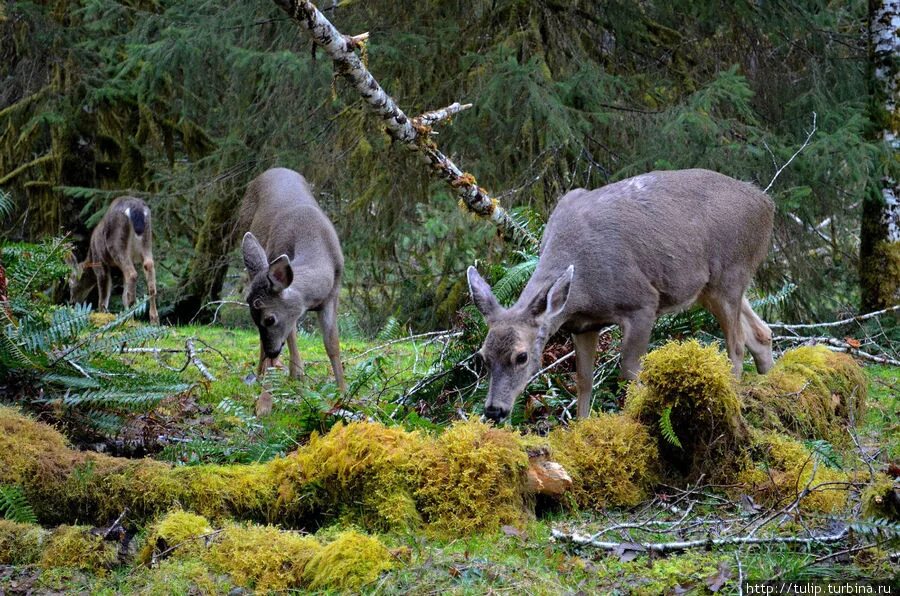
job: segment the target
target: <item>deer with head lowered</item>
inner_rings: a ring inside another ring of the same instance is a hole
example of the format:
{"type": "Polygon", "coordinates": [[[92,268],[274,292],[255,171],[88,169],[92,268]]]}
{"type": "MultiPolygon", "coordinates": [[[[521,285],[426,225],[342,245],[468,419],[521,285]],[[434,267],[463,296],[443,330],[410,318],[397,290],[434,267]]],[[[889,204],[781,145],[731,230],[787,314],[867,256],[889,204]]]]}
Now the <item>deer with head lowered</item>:
{"type": "Polygon", "coordinates": [[[705,169],[651,172],[594,190],[575,189],[562,197],[547,222],[536,269],[516,303],[504,309],[473,266],[467,272],[472,299],[490,328],[480,352],[490,374],[490,386],[484,416],[498,422],[510,414],[516,398],[540,368],[542,352],[548,338],[560,328],[572,332],[575,349],[578,417],[588,417],[599,328],[616,323],[622,330],[620,376],[624,379],[636,379],[656,318],[665,313],[676,312],[698,302],[713,314],[723,331],[734,376],[741,377],[745,343],[760,374],[773,366],[770,329],[756,314],[744,294],[768,250],[773,224],[774,205],[770,198],[754,186],[705,169]]]}
{"type": "MultiPolygon", "coordinates": [[[[286,342],[290,353],[289,372],[291,377],[299,377],[304,370],[296,343],[298,320],[308,311],[317,311],[325,348],[340,390],[345,392],[345,382],[340,357],[337,324],[337,307],[344,262],[339,239],[332,224],[316,202],[306,181],[299,173],[285,168],[272,168],[250,182],[242,203],[239,219],[240,229],[249,229],[242,241],[243,260],[250,277],[247,299],[251,316],[260,334],[259,377],[276,361],[286,342]]],[[[257,413],[267,414],[272,405],[257,402],[257,413]]]]}
{"type": "Polygon", "coordinates": [[[156,302],[157,293],[154,261],[152,251],[152,227],[149,207],[139,198],[125,196],[114,199],[106,213],[92,233],[86,260],[78,264],[73,255],[68,262],[72,267],[72,273],[69,278],[70,302],[83,300],[96,285],[98,293],[98,310],[107,313],[112,287],[111,271],[115,267],[122,272],[124,289],[122,298],[125,309],[129,308],[135,299],[137,279],[136,263],[143,268],[149,295],[149,315],[151,323],[159,324],[156,302]]]}

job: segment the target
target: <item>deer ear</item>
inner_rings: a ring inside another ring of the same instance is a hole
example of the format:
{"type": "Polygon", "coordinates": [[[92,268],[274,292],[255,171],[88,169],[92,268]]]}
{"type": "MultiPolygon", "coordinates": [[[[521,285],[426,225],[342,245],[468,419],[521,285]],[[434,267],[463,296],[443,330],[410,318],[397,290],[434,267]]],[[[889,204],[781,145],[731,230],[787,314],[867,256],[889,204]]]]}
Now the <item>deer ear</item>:
{"type": "Polygon", "coordinates": [[[250,274],[251,278],[268,267],[267,255],[259,242],[252,233],[248,232],[243,236],[242,247],[243,259],[245,266],[250,274]]]}
{"type": "Polygon", "coordinates": [[[530,306],[530,310],[535,317],[541,317],[552,318],[560,314],[563,310],[566,304],[574,274],[574,266],[570,265],[563,273],[549,288],[546,292],[538,295],[532,302],[530,306]]]}
{"type": "Polygon", "coordinates": [[[470,266],[467,270],[467,275],[470,293],[476,307],[482,314],[487,319],[491,318],[500,308],[500,306],[487,282],[479,274],[474,266],[470,266]]]}
{"type": "Polygon", "coordinates": [[[271,290],[276,293],[280,292],[292,284],[293,278],[293,271],[288,256],[283,254],[274,260],[268,267],[268,276],[271,290]]]}

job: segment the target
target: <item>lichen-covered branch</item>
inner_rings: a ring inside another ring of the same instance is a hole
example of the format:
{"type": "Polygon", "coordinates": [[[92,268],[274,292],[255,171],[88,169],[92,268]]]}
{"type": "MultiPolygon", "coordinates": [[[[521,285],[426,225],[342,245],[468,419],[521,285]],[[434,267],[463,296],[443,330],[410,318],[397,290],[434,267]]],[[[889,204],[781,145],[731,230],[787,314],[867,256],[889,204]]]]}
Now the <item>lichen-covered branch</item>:
{"type": "Polygon", "coordinates": [[[468,107],[455,103],[441,110],[426,113],[417,118],[410,119],[371,74],[355,51],[365,39],[364,35],[352,37],[341,34],[311,2],[300,0],[274,0],[278,5],[309,34],[316,45],[324,50],[334,64],[336,72],[348,81],[362,97],[365,103],[385,124],[388,134],[394,139],[423,154],[434,172],[454,189],[465,209],[493,222],[506,238],[537,246],[537,238],[513,219],[507,211],[478,184],[474,176],[462,170],[440,150],[429,136],[430,126],[468,107]]]}

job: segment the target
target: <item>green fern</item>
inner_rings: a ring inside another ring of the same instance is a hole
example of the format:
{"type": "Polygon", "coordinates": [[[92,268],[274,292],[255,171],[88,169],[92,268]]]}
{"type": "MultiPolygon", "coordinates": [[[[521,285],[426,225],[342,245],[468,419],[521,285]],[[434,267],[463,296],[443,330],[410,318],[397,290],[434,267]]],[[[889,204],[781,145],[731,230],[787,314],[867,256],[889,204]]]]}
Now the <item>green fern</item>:
{"type": "Polygon", "coordinates": [[[676,434],[671,421],[672,406],[669,406],[660,414],[659,425],[661,433],[665,440],[672,445],[681,449],[682,445],[676,434]]]}
{"type": "Polygon", "coordinates": [[[402,338],[405,334],[405,331],[403,327],[395,317],[390,317],[378,334],[376,338],[379,341],[390,341],[402,338]]]}
{"type": "Polygon", "coordinates": [[[3,514],[3,518],[20,523],[37,523],[37,517],[29,503],[21,487],[14,485],[0,485],[0,510],[3,514]]]}
{"type": "Polygon", "coordinates": [[[816,440],[808,440],[804,441],[804,445],[815,455],[818,460],[830,468],[839,469],[843,469],[843,461],[840,453],[836,452],[832,444],[825,440],[820,439],[816,440]]]}
{"type": "Polygon", "coordinates": [[[849,525],[853,531],[866,535],[877,536],[890,540],[900,539],[900,522],[898,522],[882,518],[864,520],[856,520],[849,525]]]}

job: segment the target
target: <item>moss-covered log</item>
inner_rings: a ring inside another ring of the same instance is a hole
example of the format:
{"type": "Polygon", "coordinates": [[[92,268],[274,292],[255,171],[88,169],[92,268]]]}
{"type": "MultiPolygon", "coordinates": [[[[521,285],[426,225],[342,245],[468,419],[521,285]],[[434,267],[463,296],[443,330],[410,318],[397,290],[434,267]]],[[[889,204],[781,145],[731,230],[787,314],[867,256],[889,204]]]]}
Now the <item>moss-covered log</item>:
{"type": "MultiPolygon", "coordinates": [[[[108,523],[128,507],[130,522],[144,523],[176,507],[219,523],[228,520],[262,521],[292,528],[316,528],[337,520],[373,530],[424,528],[433,533],[454,535],[493,530],[504,524],[521,525],[533,515],[533,500],[528,489],[529,453],[542,450],[564,466],[572,478],[572,499],[567,501],[585,509],[635,505],[644,499],[660,476],[676,483],[699,478],[741,482],[763,502],[777,503],[821,482],[848,482],[854,478],[819,465],[814,472],[812,454],[798,439],[841,436],[849,422],[860,417],[864,407],[865,379],[851,358],[817,348],[802,348],[785,354],[772,376],[754,380],[741,389],[731,378],[729,361],[716,348],[690,342],[670,344],[648,355],[639,382],[630,388],[626,414],[603,414],[555,431],[548,437],[535,437],[473,421],[456,423],[437,436],[371,423],[340,424],[292,453],[264,464],[175,467],[148,459],[132,460],[73,450],[59,432],[10,408],[0,407],[0,484],[19,485],[42,523],[108,523]],[[747,420],[742,414],[740,394],[750,403],[747,420]]],[[[830,512],[846,503],[846,494],[807,498],[807,507],[830,512]]]]}

